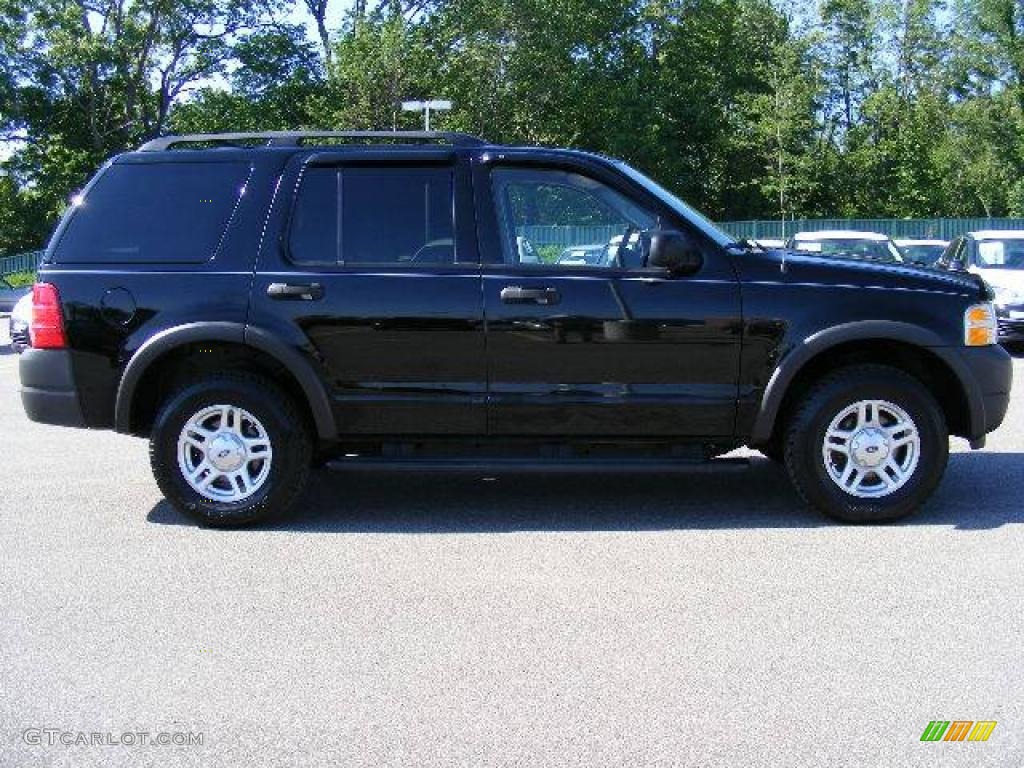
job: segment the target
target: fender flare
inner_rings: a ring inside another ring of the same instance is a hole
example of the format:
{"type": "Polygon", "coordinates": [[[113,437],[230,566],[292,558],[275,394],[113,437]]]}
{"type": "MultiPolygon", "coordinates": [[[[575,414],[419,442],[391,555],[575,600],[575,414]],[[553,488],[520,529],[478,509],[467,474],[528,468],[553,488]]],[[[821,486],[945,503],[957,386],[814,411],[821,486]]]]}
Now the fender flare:
{"type": "Polygon", "coordinates": [[[752,431],[750,440],[751,444],[764,444],[770,439],[784,398],[794,380],[809,362],[827,350],[852,341],[897,341],[925,349],[948,366],[959,381],[967,397],[972,427],[985,421],[980,393],[973,392],[976,386],[963,361],[938,334],[921,326],[897,321],[871,320],[846,323],[816,332],[797,345],[786,355],[775,369],[765,389],[752,431]]]}
{"type": "Polygon", "coordinates": [[[146,341],[130,359],[123,372],[117,392],[115,407],[115,432],[131,433],[131,413],[138,385],[151,365],[167,353],[188,343],[223,341],[251,347],[267,354],[287,369],[300,385],[310,409],[320,439],[331,440],[337,437],[336,426],[328,395],[322,381],[310,363],[299,353],[264,331],[233,322],[195,322],[172,327],[159,332],[146,341]]]}

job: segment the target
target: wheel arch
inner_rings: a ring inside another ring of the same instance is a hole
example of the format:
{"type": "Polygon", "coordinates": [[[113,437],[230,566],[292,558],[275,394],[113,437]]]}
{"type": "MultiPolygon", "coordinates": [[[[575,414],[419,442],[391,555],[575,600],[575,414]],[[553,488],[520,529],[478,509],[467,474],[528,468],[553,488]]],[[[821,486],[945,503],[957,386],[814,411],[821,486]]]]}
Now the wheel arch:
{"type": "Polygon", "coordinates": [[[980,394],[961,357],[934,332],[916,325],[894,321],[864,321],[846,324],[821,331],[807,338],[783,359],[770,378],[753,426],[750,443],[756,445],[772,442],[793,405],[813,382],[826,372],[840,366],[867,362],[889,365],[912,375],[931,391],[942,409],[951,433],[972,438],[984,431],[984,416],[980,394]]]}
{"type": "Polygon", "coordinates": [[[186,324],[169,328],[154,335],[139,348],[126,365],[118,387],[115,406],[115,431],[144,436],[147,428],[147,410],[153,407],[152,387],[161,385],[160,374],[179,357],[196,351],[233,350],[239,355],[249,354],[257,367],[273,373],[307,413],[319,439],[327,441],[335,439],[337,433],[329,398],[323,383],[311,364],[297,352],[267,333],[247,327],[241,323],[219,322],[203,322],[186,324]]]}

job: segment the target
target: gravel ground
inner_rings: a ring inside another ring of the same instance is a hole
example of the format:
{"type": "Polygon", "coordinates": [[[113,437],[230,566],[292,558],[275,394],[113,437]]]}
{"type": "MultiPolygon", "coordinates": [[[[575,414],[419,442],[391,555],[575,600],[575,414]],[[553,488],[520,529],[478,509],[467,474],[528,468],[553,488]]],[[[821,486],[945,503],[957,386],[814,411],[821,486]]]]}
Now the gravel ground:
{"type": "Polygon", "coordinates": [[[229,532],[198,529],[162,501],[148,470],[146,443],[132,438],[30,424],[17,398],[17,358],[0,346],[0,765],[5,766],[695,766],[1019,766],[1024,764],[1024,386],[1018,389],[1007,422],[980,453],[958,441],[944,482],[928,506],[904,525],[845,528],[802,508],[779,469],[759,457],[740,473],[653,477],[356,475],[321,473],[297,512],[268,528],[229,532]],[[26,744],[29,728],[103,734],[202,733],[202,745],[48,744],[26,744]],[[986,743],[920,743],[920,734],[931,719],[999,721],[986,743]]]}

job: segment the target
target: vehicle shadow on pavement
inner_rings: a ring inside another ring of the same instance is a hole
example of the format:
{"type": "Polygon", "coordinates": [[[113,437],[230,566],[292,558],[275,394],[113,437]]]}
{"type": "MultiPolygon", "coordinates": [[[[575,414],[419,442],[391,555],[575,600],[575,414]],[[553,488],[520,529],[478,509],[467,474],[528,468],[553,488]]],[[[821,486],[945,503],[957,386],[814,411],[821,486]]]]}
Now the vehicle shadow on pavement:
{"type": "MultiPolygon", "coordinates": [[[[749,469],[719,473],[700,471],[663,475],[502,474],[490,479],[477,474],[376,472],[366,473],[314,471],[307,493],[287,516],[269,520],[255,530],[355,533],[465,533],[535,531],[644,531],[683,529],[794,528],[839,525],[805,506],[792,489],[782,468],[764,459],[753,458],[749,469]]],[[[946,476],[930,502],[916,514],[898,525],[951,525],[964,530],[993,529],[1008,523],[1024,523],[1024,453],[974,453],[952,455],[946,476]]],[[[149,522],[172,525],[195,525],[164,500],[148,513],[149,522]]]]}

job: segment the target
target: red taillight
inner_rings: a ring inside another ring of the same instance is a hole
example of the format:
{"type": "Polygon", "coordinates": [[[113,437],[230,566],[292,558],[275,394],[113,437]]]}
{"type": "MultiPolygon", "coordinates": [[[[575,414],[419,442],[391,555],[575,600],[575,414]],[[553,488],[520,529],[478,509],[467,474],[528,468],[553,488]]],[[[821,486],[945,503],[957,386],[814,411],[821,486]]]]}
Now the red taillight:
{"type": "Polygon", "coordinates": [[[67,346],[59,295],[55,286],[48,283],[37,283],[33,286],[32,313],[30,331],[31,347],[39,349],[61,349],[67,346]]]}

